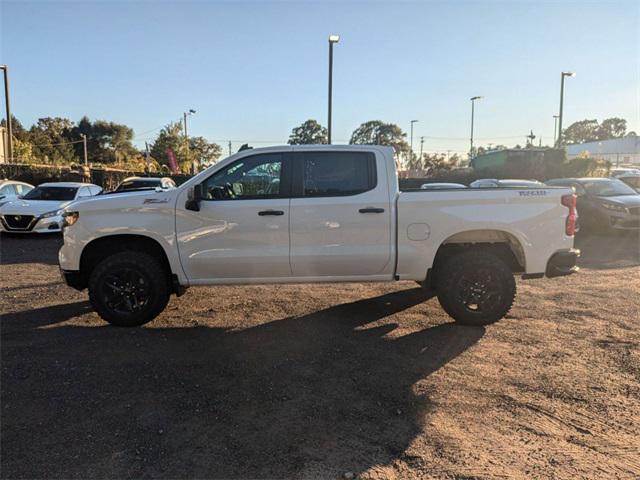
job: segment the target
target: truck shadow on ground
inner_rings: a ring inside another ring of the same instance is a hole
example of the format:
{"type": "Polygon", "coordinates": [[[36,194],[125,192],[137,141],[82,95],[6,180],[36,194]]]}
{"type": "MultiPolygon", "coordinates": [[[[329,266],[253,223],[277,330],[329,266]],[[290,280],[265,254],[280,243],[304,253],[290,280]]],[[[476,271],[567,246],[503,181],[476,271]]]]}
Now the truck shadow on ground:
{"type": "Polygon", "coordinates": [[[400,337],[387,335],[398,326],[386,317],[426,301],[423,289],[415,288],[335,306],[303,316],[281,319],[242,330],[203,327],[123,329],[104,327],[60,324],[90,311],[86,301],[6,314],[2,320],[3,347],[2,352],[2,477],[68,477],[257,478],[327,477],[389,463],[402,456],[421,429],[432,405],[427,394],[414,385],[465,351],[484,335],[484,328],[442,324],[400,337]]]}

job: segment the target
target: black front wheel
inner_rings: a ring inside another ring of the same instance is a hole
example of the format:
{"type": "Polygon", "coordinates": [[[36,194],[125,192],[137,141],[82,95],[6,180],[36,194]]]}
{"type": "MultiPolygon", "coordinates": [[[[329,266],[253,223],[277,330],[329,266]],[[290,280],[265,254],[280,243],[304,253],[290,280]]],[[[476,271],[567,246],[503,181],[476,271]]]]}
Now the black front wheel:
{"type": "Polygon", "coordinates": [[[469,251],[452,256],[441,265],[437,274],[437,294],[439,302],[445,311],[459,323],[471,325],[486,325],[497,321],[505,316],[512,306],[516,292],[516,286],[513,274],[506,263],[494,255],[487,252],[469,251]]]}
{"type": "Polygon", "coordinates": [[[111,324],[119,326],[138,326],[149,322],[162,312],[168,303],[170,292],[166,274],[158,260],[151,256],[140,252],[125,251],[114,254],[104,259],[95,267],[90,276],[88,288],[90,301],[99,316],[111,324]]]}

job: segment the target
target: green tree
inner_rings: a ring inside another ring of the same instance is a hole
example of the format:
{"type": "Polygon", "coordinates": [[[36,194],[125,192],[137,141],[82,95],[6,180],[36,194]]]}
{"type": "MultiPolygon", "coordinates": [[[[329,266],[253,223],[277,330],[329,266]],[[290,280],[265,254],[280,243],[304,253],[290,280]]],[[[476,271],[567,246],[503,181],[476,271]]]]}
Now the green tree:
{"type": "Polygon", "coordinates": [[[385,145],[394,147],[397,153],[404,156],[408,161],[409,146],[406,140],[406,135],[399,126],[389,123],[385,123],[378,120],[364,122],[353,132],[350,140],[350,144],[385,145]]]}
{"type": "Polygon", "coordinates": [[[78,160],[73,146],[70,142],[72,137],[71,132],[74,126],[73,122],[69,119],[57,117],[47,117],[38,119],[37,123],[30,128],[28,135],[33,147],[33,153],[39,160],[47,163],[62,164],[68,164],[78,160]]]}
{"type": "MultiPolygon", "coordinates": [[[[182,126],[181,122],[172,122],[163,128],[159,133],[157,138],[151,145],[150,151],[152,156],[162,165],[169,165],[169,159],[166,150],[171,149],[174,153],[181,168],[185,162],[185,157],[184,152],[185,148],[184,143],[184,137],[182,133],[182,126]]],[[[187,171],[191,168],[189,165],[187,171]]]]}
{"type": "MultiPolygon", "coordinates": [[[[28,142],[28,132],[23,126],[21,122],[11,113],[11,120],[13,138],[14,137],[24,142],[28,142]]],[[[0,122],[0,126],[6,128],[6,119],[3,118],[0,122]]]]}
{"type": "Polygon", "coordinates": [[[627,122],[625,119],[614,117],[603,120],[598,131],[599,140],[603,140],[623,137],[625,135],[627,127],[627,122]]]}
{"type": "Polygon", "coordinates": [[[288,143],[292,145],[307,144],[328,144],[328,132],[326,128],[322,126],[314,119],[309,119],[299,126],[293,129],[288,141],[288,143]]]}
{"type": "Polygon", "coordinates": [[[209,142],[203,137],[200,136],[196,137],[190,137],[189,142],[190,156],[191,160],[195,160],[198,166],[203,167],[207,167],[215,163],[220,157],[222,153],[222,147],[215,143],[209,142]]]}
{"type": "Polygon", "coordinates": [[[590,120],[584,120],[573,123],[568,128],[563,130],[563,138],[565,143],[570,144],[577,144],[611,139],[623,137],[626,133],[627,123],[625,119],[615,117],[604,119],[600,125],[596,119],[590,120]]]}
{"type": "Polygon", "coordinates": [[[134,134],[133,129],[125,125],[103,120],[98,120],[93,123],[90,132],[90,136],[88,135],[87,141],[91,143],[94,149],[94,154],[91,158],[101,163],[124,162],[131,158],[136,156],[138,152],[133,146],[132,142],[134,134]]]}
{"type": "Polygon", "coordinates": [[[192,168],[192,162],[194,161],[200,166],[207,166],[213,164],[222,155],[222,150],[221,146],[215,143],[208,142],[204,137],[189,137],[189,159],[187,155],[185,141],[181,122],[173,122],[163,128],[156,139],[152,144],[150,150],[151,155],[157,160],[160,165],[169,165],[169,159],[166,151],[170,149],[174,152],[178,164],[182,172],[190,172],[192,168]]]}

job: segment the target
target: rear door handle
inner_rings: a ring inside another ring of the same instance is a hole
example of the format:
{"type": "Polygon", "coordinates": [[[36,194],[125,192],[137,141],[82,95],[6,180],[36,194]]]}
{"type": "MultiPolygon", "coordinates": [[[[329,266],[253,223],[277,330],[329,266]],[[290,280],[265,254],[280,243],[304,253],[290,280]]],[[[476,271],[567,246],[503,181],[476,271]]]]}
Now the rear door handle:
{"type": "Polygon", "coordinates": [[[258,214],[260,216],[280,216],[284,215],[284,211],[278,210],[266,210],[262,211],[259,211],[258,214]]]}
{"type": "Polygon", "coordinates": [[[368,207],[366,208],[359,209],[359,213],[383,213],[385,209],[381,208],[368,207]]]}

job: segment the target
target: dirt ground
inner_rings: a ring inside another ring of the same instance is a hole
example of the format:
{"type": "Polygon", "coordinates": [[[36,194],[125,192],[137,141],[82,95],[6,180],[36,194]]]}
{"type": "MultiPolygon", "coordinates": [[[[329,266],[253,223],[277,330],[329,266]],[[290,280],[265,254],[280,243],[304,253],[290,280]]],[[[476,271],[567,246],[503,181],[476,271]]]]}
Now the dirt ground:
{"type": "Polygon", "coordinates": [[[193,288],[181,299],[172,298],[167,310],[154,323],[139,329],[115,328],[105,325],[89,307],[86,293],[66,288],[59,279],[56,261],[60,238],[1,237],[1,474],[3,478],[273,478],[518,478],[522,479],[640,478],[640,246],[637,236],[580,238],[582,271],[571,277],[518,282],[519,294],[508,318],[486,328],[456,326],[414,283],[193,288]]]}

